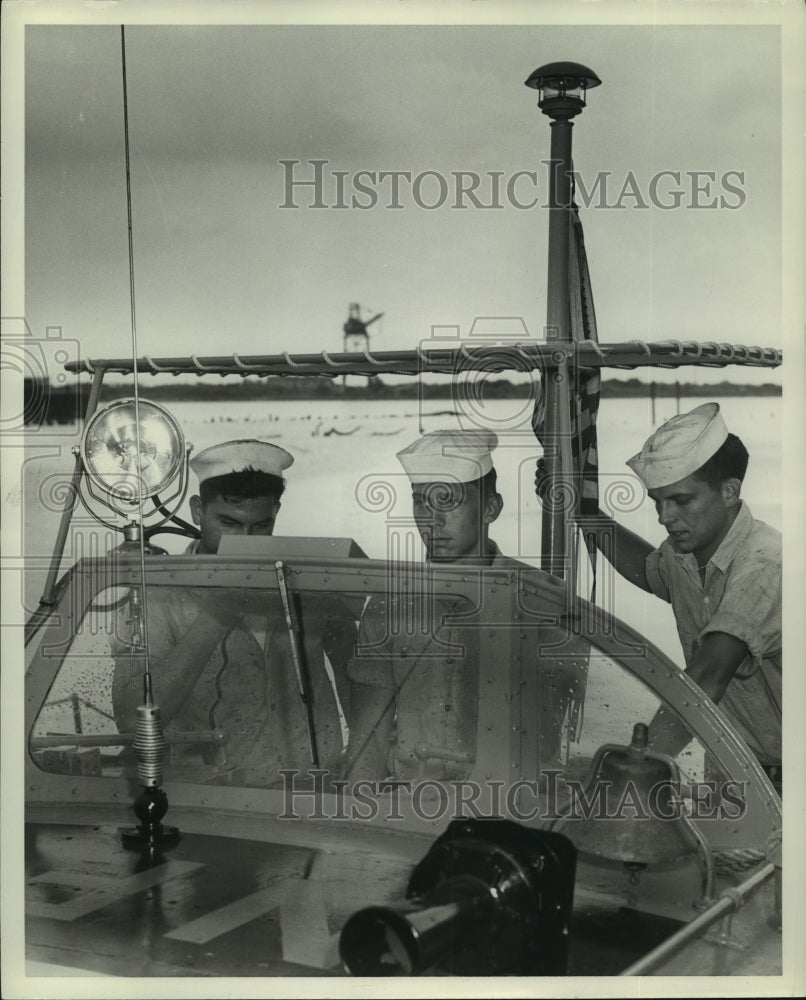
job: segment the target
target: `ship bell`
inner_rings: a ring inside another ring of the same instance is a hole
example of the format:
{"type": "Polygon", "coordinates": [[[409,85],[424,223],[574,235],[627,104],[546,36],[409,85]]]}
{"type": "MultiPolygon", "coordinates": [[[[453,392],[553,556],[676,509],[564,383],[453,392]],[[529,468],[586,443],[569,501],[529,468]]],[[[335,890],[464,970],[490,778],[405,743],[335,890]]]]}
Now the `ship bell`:
{"type": "Polygon", "coordinates": [[[570,814],[554,828],[569,837],[580,852],[622,862],[629,868],[679,860],[688,855],[699,853],[700,847],[682,807],[679,795],[680,781],[679,770],[671,758],[648,750],[648,725],[639,723],[634,726],[632,742],[629,746],[607,744],[598,749],[583,787],[586,804],[584,815],[580,816],[572,804],[570,814]]]}

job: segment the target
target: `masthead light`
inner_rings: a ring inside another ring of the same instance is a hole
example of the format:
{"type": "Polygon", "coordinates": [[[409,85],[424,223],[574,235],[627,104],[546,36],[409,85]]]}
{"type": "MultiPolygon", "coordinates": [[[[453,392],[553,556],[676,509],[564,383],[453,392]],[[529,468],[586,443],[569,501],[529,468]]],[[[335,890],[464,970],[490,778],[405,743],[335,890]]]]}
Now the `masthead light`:
{"type": "Polygon", "coordinates": [[[580,113],[586,105],[586,91],[600,85],[601,81],[593,71],[583,65],[572,62],[555,62],[540,67],[533,72],[524,84],[539,91],[538,104],[543,113],[553,118],[569,119],[580,113]]]}

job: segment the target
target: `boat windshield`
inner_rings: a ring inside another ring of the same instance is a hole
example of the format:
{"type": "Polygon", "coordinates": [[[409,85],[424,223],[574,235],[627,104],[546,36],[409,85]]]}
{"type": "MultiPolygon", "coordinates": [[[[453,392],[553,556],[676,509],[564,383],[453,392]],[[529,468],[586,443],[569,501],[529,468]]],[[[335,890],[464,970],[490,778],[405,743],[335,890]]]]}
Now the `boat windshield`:
{"type": "MultiPolygon", "coordinates": [[[[60,663],[31,729],[30,750],[37,767],[55,773],[137,778],[135,736],[144,695],[145,650],[167,743],[164,780],[270,789],[282,787],[289,772],[325,771],[329,779],[414,782],[509,781],[513,778],[542,780],[548,771],[570,780],[583,781],[600,745],[629,744],[636,721],[649,723],[662,702],[657,693],[629,669],[631,646],[618,655],[558,624],[557,610],[536,599],[515,575],[431,574],[431,586],[420,592],[402,576],[353,575],[334,589],[332,573],[289,593],[287,605],[268,574],[262,586],[210,586],[207,572],[197,574],[208,586],[178,585],[168,567],[150,575],[144,607],[139,587],[120,582],[94,590],[74,629],[44,631],[36,657],[60,663]]],[[[694,739],[677,758],[685,779],[701,780],[707,767],[703,746],[694,739]]]]}

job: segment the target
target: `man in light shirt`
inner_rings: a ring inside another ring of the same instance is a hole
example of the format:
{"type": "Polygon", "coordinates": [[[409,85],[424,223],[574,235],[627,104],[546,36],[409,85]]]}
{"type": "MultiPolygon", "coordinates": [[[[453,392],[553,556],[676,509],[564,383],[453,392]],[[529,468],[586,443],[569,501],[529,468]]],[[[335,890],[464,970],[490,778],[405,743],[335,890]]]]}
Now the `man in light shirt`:
{"type": "MultiPolygon", "coordinates": [[[[442,595],[431,620],[395,635],[388,625],[394,600],[373,599],[366,609],[359,630],[358,654],[347,663],[350,682],[350,736],[343,773],[348,780],[393,778],[406,780],[421,777],[443,780],[464,779],[472,770],[476,755],[479,708],[479,626],[446,623],[461,607],[442,595]]],[[[497,445],[497,436],[491,431],[476,429],[464,431],[446,430],[425,434],[396,454],[411,483],[413,515],[430,564],[483,573],[486,569],[515,571],[519,582],[540,571],[503,554],[489,534],[503,507],[491,452],[497,445]]],[[[573,658],[542,671],[537,653],[534,662],[539,674],[540,704],[534,724],[538,734],[538,759],[543,766],[555,766],[558,759],[561,729],[570,700],[580,692],[585,678],[573,665],[573,658]]],[[[547,627],[541,634],[545,643],[556,637],[547,627]]],[[[412,611],[422,606],[416,595],[412,599],[412,611]]]]}
{"type": "MultiPolygon", "coordinates": [[[[148,653],[156,704],[160,706],[169,742],[172,734],[220,731],[227,739],[222,748],[208,744],[201,756],[197,746],[178,744],[171,749],[174,763],[198,770],[198,780],[265,787],[280,784],[280,768],[307,769],[312,765],[306,708],[299,691],[285,620],[276,594],[220,588],[154,587],[148,593],[147,618],[148,653]]],[[[191,497],[190,507],[201,536],[187,550],[188,556],[216,554],[223,535],[272,535],[285,487],[284,471],[294,462],[290,453],[268,442],[250,439],[226,442],[201,451],[189,463],[199,480],[199,494],[191,497]]],[[[344,748],[337,700],[348,695],[343,665],[355,639],[353,623],[336,620],[329,622],[310,622],[304,639],[319,765],[326,769],[335,763],[344,748]],[[332,668],[332,683],[323,661],[327,654],[332,668]]],[[[142,701],[142,660],[117,647],[112,691],[114,714],[122,731],[134,731],[137,707],[142,701]]]]}
{"type": "MultiPolygon", "coordinates": [[[[645,442],[642,450],[627,463],[643,483],[669,536],[658,548],[601,514],[582,524],[586,531],[595,530],[600,547],[622,576],[672,605],[688,673],[734,725],[777,788],[781,791],[782,589],[781,535],[775,529],[755,519],[740,495],[749,455],[739,438],[728,432],[717,403],[709,402],[670,419],[645,442]],[[609,533],[613,539],[612,551],[602,542],[609,533]]],[[[660,709],[650,727],[651,748],[674,755],[687,744],[691,736],[672,714],[660,709]]]]}

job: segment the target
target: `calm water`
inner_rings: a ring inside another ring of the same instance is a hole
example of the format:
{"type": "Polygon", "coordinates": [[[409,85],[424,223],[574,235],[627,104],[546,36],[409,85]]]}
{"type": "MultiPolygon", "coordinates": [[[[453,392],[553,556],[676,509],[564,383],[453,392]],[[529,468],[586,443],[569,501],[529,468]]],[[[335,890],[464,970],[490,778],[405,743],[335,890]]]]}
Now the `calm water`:
{"type": "MultiPolygon", "coordinates": [[[[532,404],[527,400],[498,400],[483,404],[464,403],[457,414],[451,401],[411,401],[239,403],[176,403],[171,408],[196,451],[231,438],[256,437],[281,444],[295,456],[277,525],[277,534],[352,537],[371,558],[384,558],[390,534],[411,519],[410,491],[395,454],[423,431],[441,428],[485,426],[496,430],[500,440],[495,462],[506,507],[490,534],[504,551],[539,566],[541,513],[533,491],[534,465],[540,451],[528,425],[532,404]]],[[[32,610],[40,595],[57,526],[60,485],[73,469],[70,449],[78,440],[76,428],[62,428],[58,435],[45,430],[33,436],[26,457],[20,506],[25,572],[19,574],[20,598],[32,610]]],[[[604,400],[599,419],[600,485],[603,501],[625,525],[657,544],[664,536],[652,509],[625,464],[652,430],[649,400],[604,400]]],[[[781,530],[781,398],[747,397],[719,401],[729,428],[742,438],[752,456],[743,494],[755,515],[781,530]]],[[[682,659],[670,607],[616,578],[610,588],[601,577],[608,569],[600,566],[600,594],[610,592],[606,607],[648,636],[678,663],[682,659]]],[[[63,567],[80,556],[103,552],[114,542],[114,533],[97,527],[83,511],[68,541],[63,567]]],[[[675,413],[675,400],[660,399],[656,404],[657,425],[675,413]]],[[[182,551],[185,541],[169,534],[156,539],[171,551],[182,551]]],[[[705,399],[682,400],[684,411],[705,399]]],[[[179,514],[191,519],[186,501],[179,514]]]]}

